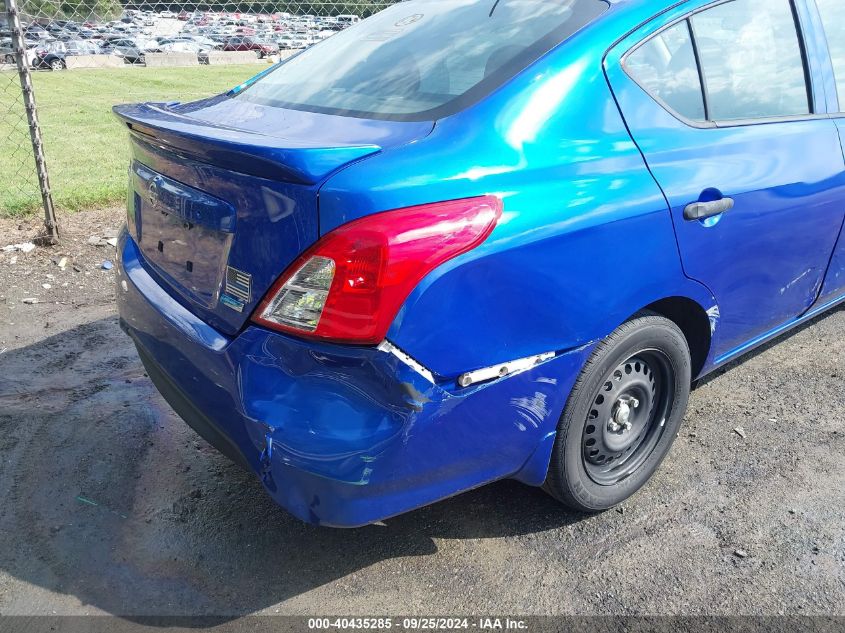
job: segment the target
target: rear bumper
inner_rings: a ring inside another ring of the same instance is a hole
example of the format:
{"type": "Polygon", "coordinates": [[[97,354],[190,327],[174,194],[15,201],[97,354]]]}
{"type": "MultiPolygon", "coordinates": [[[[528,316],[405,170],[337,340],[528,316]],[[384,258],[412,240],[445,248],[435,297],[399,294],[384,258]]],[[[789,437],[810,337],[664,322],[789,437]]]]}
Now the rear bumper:
{"type": "Polygon", "coordinates": [[[220,451],[257,474],[274,500],[300,519],[317,524],[349,527],[366,524],[430,503],[496,479],[513,477],[537,486],[544,480],[556,426],[570,388],[591,347],[560,355],[532,369],[473,388],[456,390],[454,379],[431,382],[394,355],[374,348],[316,344],[249,325],[236,337],[224,337],[177,302],[147,273],[135,242],[124,232],[120,239],[117,296],[122,328],[133,338],[150,377],[177,413],[220,451]]]}
{"type": "MultiPolygon", "coordinates": [[[[249,463],[239,448],[219,425],[192,402],[190,398],[182,390],[163,370],[147,352],[144,348],[136,343],[136,348],[147,374],[160,393],[178,415],[202,437],[224,455],[244,469],[250,469],[249,463]]],[[[127,327],[127,334],[132,332],[127,327]]],[[[122,327],[125,322],[121,321],[122,327]]]]}

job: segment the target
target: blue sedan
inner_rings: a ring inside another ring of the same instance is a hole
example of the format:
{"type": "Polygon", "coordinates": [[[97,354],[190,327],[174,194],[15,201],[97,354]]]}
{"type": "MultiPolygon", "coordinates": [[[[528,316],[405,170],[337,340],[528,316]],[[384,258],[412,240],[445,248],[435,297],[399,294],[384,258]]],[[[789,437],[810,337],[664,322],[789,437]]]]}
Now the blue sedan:
{"type": "Polygon", "coordinates": [[[392,6],[223,94],[193,103],[151,103],[114,108],[129,133],[131,157],[127,226],[119,241],[118,299],[121,324],[134,341],[150,377],[175,410],[214,447],[255,473],[274,500],[306,522],[357,527],[505,477],[541,487],[575,511],[596,512],[618,505],[646,483],[665,458],[682,423],[693,381],[845,300],[845,5],[839,0],[409,0],[392,6]]]}

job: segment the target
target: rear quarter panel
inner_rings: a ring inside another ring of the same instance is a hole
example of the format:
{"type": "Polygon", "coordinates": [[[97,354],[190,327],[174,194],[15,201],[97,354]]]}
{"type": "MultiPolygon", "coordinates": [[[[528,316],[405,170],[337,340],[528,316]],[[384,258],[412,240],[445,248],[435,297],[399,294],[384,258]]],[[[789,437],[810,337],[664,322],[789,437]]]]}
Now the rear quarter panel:
{"type": "Polygon", "coordinates": [[[422,203],[494,193],[504,200],[504,215],[488,240],[475,250],[449,262],[427,276],[404,303],[389,332],[387,338],[442,377],[539,353],[572,349],[604,337],[637,310],[661,298],[679,295],[694,299],[706,310],[715,303],[705,288],[683,277],[667,204],[626,129],[602,71],[602,56],[630,16],[614,17],[612,8],[607,17],[575,36],[478,105],[439,122],[429,137],[356,163],[331,178],[320,191],[320,233],[367,214],[422,203]]]}

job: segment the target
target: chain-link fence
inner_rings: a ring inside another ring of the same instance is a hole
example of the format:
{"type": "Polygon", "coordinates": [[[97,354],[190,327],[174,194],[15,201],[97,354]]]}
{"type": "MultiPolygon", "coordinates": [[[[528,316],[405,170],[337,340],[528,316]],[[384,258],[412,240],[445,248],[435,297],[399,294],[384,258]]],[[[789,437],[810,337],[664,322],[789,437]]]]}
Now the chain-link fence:
{"type": "Polygon", "coordinates": [[[218,0],[181,4],[125,0],[0,0],[0,137],[0,215],[34,212],[44,206],[22,85],[30,80],[43,140],[51,197],[60,210],[118,204],[125,194],[126,145],[122,130],[111,118],[111,107],[119,103],[149,101],[189,101],[228,90],[272,64],[328,37],[396,1],[392,0],[230,2],[218,0]],[[20,25],[19,51],[15,46],[13,15],[16,4],[20,25]]]}
{"type": "Polygon", "coordinates": [[[5,0],[0,0],[0,38],[4,39],[0,47],[0,60],[4,72],[0,72],[0,143],[0,197],[3,201],[3,206],[12,209],[29,204],[40,205],[40,194],[22,88],[16,68],[14,55],[11,45],[11,32],[8,19],[8,10],[5,0]]]}

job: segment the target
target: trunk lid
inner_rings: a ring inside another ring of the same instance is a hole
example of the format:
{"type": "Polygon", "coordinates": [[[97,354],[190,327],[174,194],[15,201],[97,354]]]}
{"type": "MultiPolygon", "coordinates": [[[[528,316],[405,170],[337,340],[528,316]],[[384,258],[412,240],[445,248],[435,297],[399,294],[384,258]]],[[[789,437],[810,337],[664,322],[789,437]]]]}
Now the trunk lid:
{"type": "Polygon", "coordinates": [[[231,335],[240,330],[259,301],[285,268],[303,251],[318,239],[318,190],[326,178],[349,163],[428,135],[433,123],[377,121],[290,110],[247,103],[224,95],[192,104],[148,104],[117,106],[114,111],[130,130],[131,160],[129,173],[128,228],[143,257],[142,264],[172,296],[216,329],[231,335]]]}

